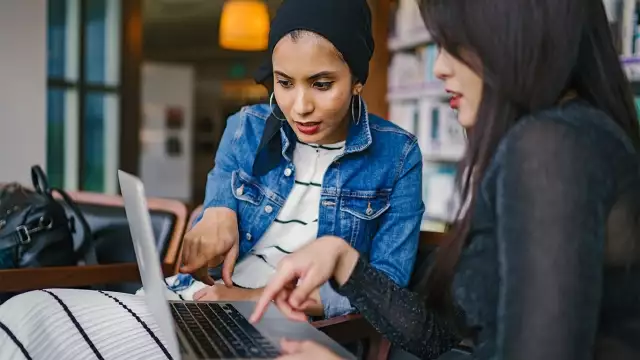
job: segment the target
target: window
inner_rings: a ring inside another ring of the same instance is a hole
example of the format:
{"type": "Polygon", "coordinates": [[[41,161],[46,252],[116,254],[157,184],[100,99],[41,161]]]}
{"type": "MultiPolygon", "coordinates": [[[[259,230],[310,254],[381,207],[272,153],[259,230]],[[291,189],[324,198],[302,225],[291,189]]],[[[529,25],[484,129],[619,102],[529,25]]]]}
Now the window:
{"type": "Polygon", "coordinates": [[[121,0],[48,0],[48,40],[47,145],[47,172],[52,186],[96,192],[116,193],[119,147],[120,63],[121,35],[121,0]]]}

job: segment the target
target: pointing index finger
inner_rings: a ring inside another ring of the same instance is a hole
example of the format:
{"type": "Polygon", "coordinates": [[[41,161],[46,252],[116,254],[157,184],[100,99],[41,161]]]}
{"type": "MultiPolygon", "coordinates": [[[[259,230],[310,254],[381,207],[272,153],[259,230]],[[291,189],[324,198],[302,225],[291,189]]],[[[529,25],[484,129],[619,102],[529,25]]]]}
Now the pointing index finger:
{"type": "Polygon", "coordinates": [[[279,270],[273,277],[269,283],[264,289],[261,296],[257,302],[256,306],[252,315],[251,314],[250,322],[255,323],[261,319],[265,312],[270,302],[276,298],[277,294],[284,290],[288,284],[292,282],[297,276],[294,272],[279,270]]]}

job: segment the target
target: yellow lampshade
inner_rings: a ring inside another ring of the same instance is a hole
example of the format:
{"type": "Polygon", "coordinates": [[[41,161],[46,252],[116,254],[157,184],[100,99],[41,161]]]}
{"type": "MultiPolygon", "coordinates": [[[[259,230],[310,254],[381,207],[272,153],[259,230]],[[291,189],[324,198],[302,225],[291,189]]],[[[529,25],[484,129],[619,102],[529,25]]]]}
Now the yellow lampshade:
{"type": "Polygon", "coordinates": [[[270,22],[267,4],[260,0],[229,0],[224,3],[222,11],[220,23],[219,40],[220,47],[231,50],[254,51],[261,51],[267,49],[268,45],[269,23],[270,22]]]}

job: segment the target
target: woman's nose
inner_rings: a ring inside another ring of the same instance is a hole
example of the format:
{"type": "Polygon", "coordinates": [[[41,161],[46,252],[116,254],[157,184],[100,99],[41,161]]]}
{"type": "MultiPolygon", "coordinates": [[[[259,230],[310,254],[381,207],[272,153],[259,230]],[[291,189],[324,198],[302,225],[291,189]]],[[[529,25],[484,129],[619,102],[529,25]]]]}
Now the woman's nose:
{"type": "Polygon", "coordinates": [[[303,117],[313,112],[314,108],[312,99],[310,94],[304,90],[300,90],[297,95],[293,107],[293,111],[299,116],[303,117]]]}
{"type": "Polygon", "coordinates": [[[447,59],[447,54],[443,50],[439,50],[438,54],[434,63],[433,70],[435,76],[440,80],[444,80],[452,76],[452,69],[447,59]]]}

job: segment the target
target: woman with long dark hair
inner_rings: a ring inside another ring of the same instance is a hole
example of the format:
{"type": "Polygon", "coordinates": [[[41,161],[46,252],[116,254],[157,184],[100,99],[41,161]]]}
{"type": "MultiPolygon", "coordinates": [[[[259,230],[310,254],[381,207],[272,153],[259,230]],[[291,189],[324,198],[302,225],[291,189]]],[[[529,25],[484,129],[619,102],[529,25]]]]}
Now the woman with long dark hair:
{"type": "MultiPolygon", "coordinates": [[[[423,17],[441,50],[434,70],[451,94],[451,106],[458,110],[460,123],[468,130],[468,149],[461,165],[459,181],[462,204],[457,222],[416,292],[400,289],[358,255],[356,251],[336,237],[325,237],[281,262],[278,272],[258,303],[253,320],[257,321],[270,299],[293,318],[300,318],[299,306],[317,286],[328,279],[388,340],[425,359],[434,359],[446,353],[449,358],[506,359],[639,359],[640,355],[640,172],[637,152],[640,141],[637,117],[629,87],[613,45],[602,1],[598,0],[421,0],[423,17]],[[454,350],[464,344],[469,354],[454,350]],[[293,280],[299,282],[292,292],[289,285],[293,280]]],[[[332,355],[313,344],[284,343],[292,357],[318,355],[328,358],[332,355]]]]}
{"type": "MultiPolygon", "coordinates": [[[[246,106],[229,117],[212,170],[208,173],[204,210],[185,237],[182,246],[181,274],[167,279],[167,297],[174,300],[219,301],[253,301],[257,299],[282,258],[323,234],[337,236],[352,244],[372,266],[403,288],[408,285],[417,253],[420,227],[424,206],[421,200],[422,158],[416,138],[396,125],[369,112],[362,96],[369,73],[369,64],[375,48],[371,23],[371,12],[366,0],[285,0],[270,23],[269,48],[263,65],[256,74],[256,80],[272,90],[269,103],[246,106]]],[[[167,359],[167,345],[143,297],[130,294],[69,289],[46,289],[19,294],[0,306],[0,359],[167,359]]],[[[305,311],[307,315],[318,318],[330,318],[354,312],[348,300],[326,284],[318,289],[305,311]]]]}

